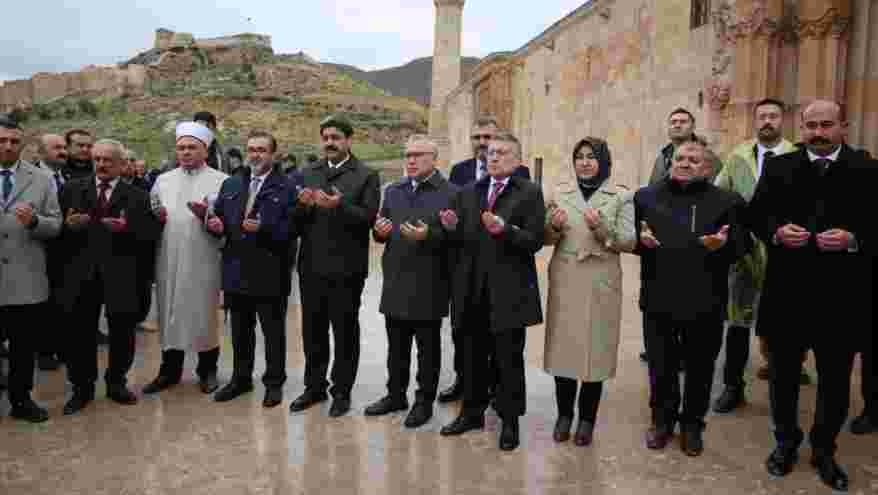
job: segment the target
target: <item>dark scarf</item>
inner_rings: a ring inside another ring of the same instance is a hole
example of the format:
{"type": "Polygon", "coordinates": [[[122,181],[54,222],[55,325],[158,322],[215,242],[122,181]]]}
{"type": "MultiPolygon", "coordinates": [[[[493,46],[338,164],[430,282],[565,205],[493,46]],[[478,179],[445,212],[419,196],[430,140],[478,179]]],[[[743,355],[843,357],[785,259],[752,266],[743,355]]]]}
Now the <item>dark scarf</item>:
{"type": "Polygon", "coordinates": [[[612,164],[610,152],[606,142],[597,138],[588,137],[580,140],[574,148],[573,156],[574,170],[575,164],[576,156],[584,146],[590,146],[595,155],[599,165],[598,173],[594,177],[588,178],[581,178],[577,176],[577,183],[586,203],[591,197],[606,181],[609,177],[612,164]]]}

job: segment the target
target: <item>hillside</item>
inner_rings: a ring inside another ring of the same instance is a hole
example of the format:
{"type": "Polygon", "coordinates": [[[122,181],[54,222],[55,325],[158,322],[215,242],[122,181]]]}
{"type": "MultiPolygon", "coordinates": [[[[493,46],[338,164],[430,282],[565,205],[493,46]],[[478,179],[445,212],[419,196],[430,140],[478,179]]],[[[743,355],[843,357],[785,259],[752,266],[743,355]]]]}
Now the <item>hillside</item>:
{"type": "MultiPolygon", "coordinates": [[[[412,61],[402,66],[372,71],[365,71],[351,65],[324,63],[324,65],[334,68],[340,72],[350,75],[354,79],[368,83],[382,90],[391,95],[410,98],[425,106],[429,106],[431,93],[432,79],[432,57],[424,57],[412,61]]],[[[461,68],[462,78],[466,78],[469,73],[478,65],[480,59],[473,57],[463,57],[461,61],[461,68]]]]}
{"type": "MultiPolygon", "coordinates": [[[[212,111],[219,119],[219,138],[224,145],[242,148],[247,134],[254,129],[270,130],[279,140],[279,151],[296,155],[301,164],[308,153],[319,153],[319,121],[331,113],[344,113],[356,128],[354,152],[367,162],[401,159],[404,141],[411,133],[426,131],[426,109],[412,100],[393,96],[369,83],[318,63],[305,54],[277,55],[264,46],[243,46],[213,50],[200,48],[196,42],[187,46],[175,46],[170,49],[154,48],[129,61],[105,70],[109,75],[133,73],[132,66],[145,75],[136,88],[129,80],[104,84],[80,84],[76,90],[63,90],[75,86],[70,81],[80,81],[82,73],[35,75],[31,82],[36,89],[51,89],[43,81],[50,77],[63,82],[59,87],[60,96],[38,98],[36,90],[32,101],[16,105],[15,111],[24,122],[29,137],[34,138],[45,132],[62,132],[75,127],[93,130],[98,137],[118,139],[146,158],[149,166],[158,166],[162,160],[173,157],[174,127],[178,121],[190,119],[195,110],[212,111]]],[[[35,152],[35,144],[30,144],[28,154],[35,152]]]]}

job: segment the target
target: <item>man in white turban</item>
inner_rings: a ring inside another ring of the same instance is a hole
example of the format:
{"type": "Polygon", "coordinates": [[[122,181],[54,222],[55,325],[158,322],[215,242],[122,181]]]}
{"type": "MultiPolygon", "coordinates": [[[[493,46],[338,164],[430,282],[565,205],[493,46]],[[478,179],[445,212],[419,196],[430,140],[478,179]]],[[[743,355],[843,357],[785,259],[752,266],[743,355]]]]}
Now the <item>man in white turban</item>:
{"type": "Polygon", "coordinates": [[[161,334],[162,360],[158,376],[143,389],[144,393],[155,393],[181,382],[185,350],[198,352],[197,374],[202,393],[211,393],[218,388],[217,366],[220,349],[219,304],[221,281],[221,261],[218,239],[207,232],[205,218],[227,175],[205,165],[213,134],[206,126],[192,122],[182,122],[176,128],[176,159],[178,167],[159,176],[151,192],[152,209],[164,226],[156,267],[157,304],[161,334]]]}

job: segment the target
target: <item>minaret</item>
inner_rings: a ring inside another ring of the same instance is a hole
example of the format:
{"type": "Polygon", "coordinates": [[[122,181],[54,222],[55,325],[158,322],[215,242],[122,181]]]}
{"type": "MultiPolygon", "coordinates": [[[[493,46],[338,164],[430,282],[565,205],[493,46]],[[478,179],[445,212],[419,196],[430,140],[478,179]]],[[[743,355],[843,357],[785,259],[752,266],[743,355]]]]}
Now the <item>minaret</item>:
{"type": "Polygon", "coordinates": [[[447,116],[443,110],[443,106],[447,97],[461,83],[461,54],[462,16],[465,0],[434,0],[436,10],[435,19],[434,47],[432,81],[431,102],[429,121],[429,135],[438,143],[440,150],[440,160],[445,163],[449,158],[447,154],[449,149],[449,133],[447,116]]]}

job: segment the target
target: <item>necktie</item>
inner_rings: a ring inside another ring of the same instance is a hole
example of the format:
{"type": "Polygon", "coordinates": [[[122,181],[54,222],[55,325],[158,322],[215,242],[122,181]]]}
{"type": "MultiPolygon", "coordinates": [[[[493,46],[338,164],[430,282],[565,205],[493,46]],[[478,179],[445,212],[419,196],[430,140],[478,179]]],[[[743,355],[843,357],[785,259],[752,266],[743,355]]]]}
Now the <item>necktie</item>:
{"type": "Polygon", "coordinates": [[[60,173],[56,171],[54,174],[54,179],[56,186],[56,191],[60,194],[62,188],[64,183],[62,177],[60,173]]]}
{"type": "Polygon", "coordinates": [[[829,159],[822,158],[814,161],[818,172],[821,177],[824,176],[827,171],[829,166],[833,161],[829,159]]]}
{"type": "Polygon", "coordinates": [[[4,206],[8,201],[12,191],[13,183],[12,185],[11,174],[12,174],[10,170],[2,170],[0,173],[3,177],[2,186],[2,193],[4,206]]]}
{"type": "Polygon", "coordinates": [[[98,186],[98,205],[97,203],[98,217],[103,219],[108,213],[108,205],[109,203],[108,192],[110,188],[110,185],[108,181],[102,181],[98,186]]]}
{"type": "Polygon", "coordinates": [[[482,161],[478,161],[478,171],[476,179],[480,180],[487,174],[486,163],[482,161]]]}
{"type": "Polygon", "coordinates": [[[766,150],[763,156],[763,161],[767,160],[775,156],[775,154],[773,151],[769,150],[767,152],[766,150]]]}
{"type": "Polygon", "coordinates": [[[258,193],[259,185],[262,179],[261,177],[251,177],[249,192],[246,211],[246,216],[249,217],[252,209],[254,205],[257,194],[258,193]]]}
{"type": "Polygon", "coordinates": [[[503,182],[498,181],[494,183],[491,192],[488,199],[488,209],[492,211],[494,210],[494,206],[496,201],[498,197],[502,191],[505,185],[503,182]]]}

